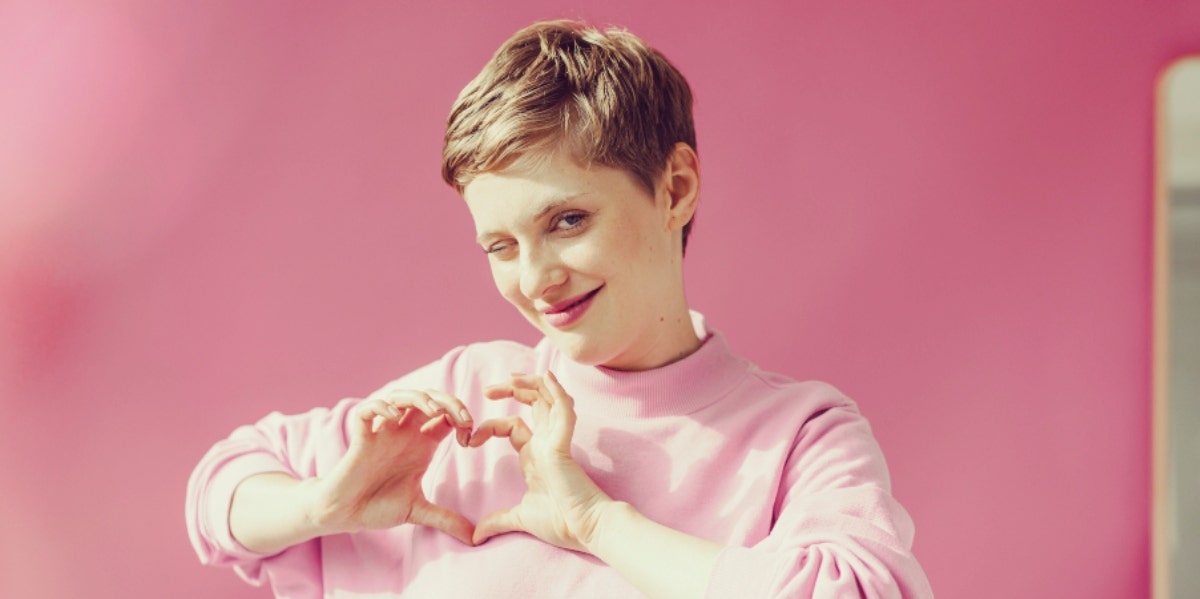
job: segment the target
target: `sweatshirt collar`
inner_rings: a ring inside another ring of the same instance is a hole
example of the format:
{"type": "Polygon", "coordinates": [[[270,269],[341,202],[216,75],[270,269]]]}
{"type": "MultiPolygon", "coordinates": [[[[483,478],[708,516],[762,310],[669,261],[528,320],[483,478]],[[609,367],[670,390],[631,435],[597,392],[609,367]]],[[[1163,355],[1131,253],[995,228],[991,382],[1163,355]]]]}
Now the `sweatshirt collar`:
{"type": "MultiPolygon", "coordinates": [[[[599,366],[590,366],[577,363],[563,355],[551,345],[549,368],[575,400],[578,413],[602,413],[617,417],[651,417],[692,413],[718,400],[731,390],[746,374],[749,365],[731,352],[722,334],[707,326],[702,315],[693,311],[691,317],[698,337],[703,340],[701,347],[683,359],[655,369],[643,371],[622,371],[599,366]]],[[[540,344],[550,344],[549,339],[543,339],[540,344]]]]}

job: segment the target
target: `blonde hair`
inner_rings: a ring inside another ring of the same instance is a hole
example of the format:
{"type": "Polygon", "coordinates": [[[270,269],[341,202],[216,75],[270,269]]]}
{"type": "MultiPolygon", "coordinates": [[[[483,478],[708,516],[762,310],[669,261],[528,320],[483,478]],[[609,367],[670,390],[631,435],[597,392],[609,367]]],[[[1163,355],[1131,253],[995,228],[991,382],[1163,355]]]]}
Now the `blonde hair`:
{"type": "MultiPolygon", "coordinates": [[[[675,145],[680,142],[696,147],[690,88],[681,73],[660,53],[629,32],[612,28],[602,31],[576,21],[538,22],[521,30],[503,44],[475,78],[461,91],[448,117],[443,152],[442,178],[459,192],[477,175],[506,168],[525,155],[544,154],[562,145],[582,164],[597,164],[627,170],[652,193],[675,145]]],[[[682,229],[685,249],[691,221],[682,229]]]]}

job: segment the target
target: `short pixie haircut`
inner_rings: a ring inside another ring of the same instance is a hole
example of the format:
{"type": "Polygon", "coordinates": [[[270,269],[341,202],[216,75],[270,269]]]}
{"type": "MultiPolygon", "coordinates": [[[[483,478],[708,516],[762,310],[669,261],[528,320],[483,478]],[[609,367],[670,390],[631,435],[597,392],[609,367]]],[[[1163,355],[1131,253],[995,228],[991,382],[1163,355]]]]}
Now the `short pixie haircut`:
{"type": "MultiPolygon", "coordinates": [[[[681,141],[696,149],[691,91],[685,78],[665,57],[630,32],[612,28],[601,31],[578,21],[539,22],[521,30],[503,44],[483,69],[460,93],[448,118],[443,151],[442,178],[460,193],[476,175],[505,169],[522,157],[565,147],[578,162],[625,169],[652,193],[676,144],[681,141]]],[[[687,222],[682,233],[684,249],[693,223],[687,222]]]]}

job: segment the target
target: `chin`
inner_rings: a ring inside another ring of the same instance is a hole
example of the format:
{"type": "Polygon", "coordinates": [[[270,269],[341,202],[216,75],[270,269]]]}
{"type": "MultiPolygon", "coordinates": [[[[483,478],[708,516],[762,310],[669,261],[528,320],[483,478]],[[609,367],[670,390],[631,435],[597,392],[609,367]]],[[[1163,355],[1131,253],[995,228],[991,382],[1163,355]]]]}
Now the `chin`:
{"type": "Polygon", "coordinates": [[[621,351],[613,349],[613,339],[606,337],[602,331],[599,335],[594,331],[587,333],[588,327],[576,327],[566,330],[558,329],[542,321],[540,315],[523,312],[526,318],[541,334],[549,339],[563,355],[577,363],[589,366],[603,366],[617,359],[621,351]]]}
{"type": "Polygon", "coordinates": [[[582,335],[559,331],[554,331],[547,334],[551,341],[565,356],[578,363],[590,366],[602,366],[614,359],[613,352],[605,350],[599,343],[582,335]]]}

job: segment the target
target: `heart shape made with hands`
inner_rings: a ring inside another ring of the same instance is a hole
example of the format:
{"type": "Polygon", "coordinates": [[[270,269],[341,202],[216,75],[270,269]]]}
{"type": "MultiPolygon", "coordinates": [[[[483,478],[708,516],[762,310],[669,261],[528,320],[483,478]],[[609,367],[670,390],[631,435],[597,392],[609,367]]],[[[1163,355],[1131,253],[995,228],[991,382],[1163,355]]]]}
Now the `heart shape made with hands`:
{"type": "Polygon", "coordinates": [[[594,519],[589,508],[609,499],[572,458],[570,449],[575,423],[574,401],[549,371],[545,376],[514,373],[508,381],[483,388],[488,400],[514,400],[531,408],[533,429],[519,415],[485,421],[472,431],[473,422],[465,406],[456,398],[435,390],[416,391],[384,388],[358,406],[357,429],[353,432],[347,470],[362,474],[342,478],[359,508],[355,516],[362,528],[384,528],[409,522],[442,530],[469,545],[477,545],[495,535],[522,530],[554,545],[584,551],[578,530],[588,531],[594,519]],[[520,458],[527,491],[517,505],[495,511],[473,525],[464,515],[428,501],[420,486],[436,447],[454,430],[460,447],[478,448],[492,438],[507,438],[520,458]]]}

